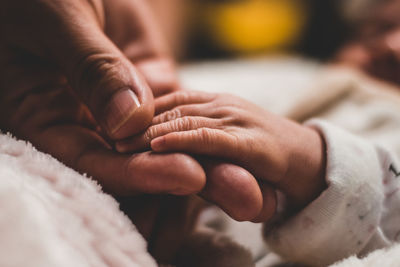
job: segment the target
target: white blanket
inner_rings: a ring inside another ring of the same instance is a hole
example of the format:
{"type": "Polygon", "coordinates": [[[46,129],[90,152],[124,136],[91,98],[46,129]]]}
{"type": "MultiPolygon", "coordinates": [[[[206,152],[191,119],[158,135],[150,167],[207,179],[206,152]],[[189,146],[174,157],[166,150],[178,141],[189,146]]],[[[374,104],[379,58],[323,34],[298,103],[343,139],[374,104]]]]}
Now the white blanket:
{"type": "Polygon", "coordinates": [[[61,267],[114,266],[119,267],[136,266],[147,267],[156,266],[155,262],[146,251],[146,245],[145,241],[125,215],[119,210],[117,202],[110,196],[102,192],[100,186],[92,180],[68,168],[48,155],[38,152],[28,143],[16,140],[6,135],[0,135],[0,266],[5,267],[61,267]]]}

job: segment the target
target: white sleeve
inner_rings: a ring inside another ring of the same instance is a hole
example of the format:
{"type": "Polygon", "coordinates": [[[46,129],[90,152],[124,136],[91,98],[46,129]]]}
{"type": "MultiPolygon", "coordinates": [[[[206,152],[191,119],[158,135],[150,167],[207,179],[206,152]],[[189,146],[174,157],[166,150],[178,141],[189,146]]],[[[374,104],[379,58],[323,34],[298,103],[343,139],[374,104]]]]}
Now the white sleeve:
{"type": "Polygon", "coordinates": [[[272,230],[265,229],[265,237],[270,248],[288,260],[313,265],[327,265],[352,255],[362,256],[376,249],[389,246],[394,242],[400,241],[400,165],[388,151],[320,120],[311,120],[305,124],[314,128],[321,133],[325,140],[327,148],[327,158],[326,179],[328,187],[320,196],[301,211],[272,230]]]}

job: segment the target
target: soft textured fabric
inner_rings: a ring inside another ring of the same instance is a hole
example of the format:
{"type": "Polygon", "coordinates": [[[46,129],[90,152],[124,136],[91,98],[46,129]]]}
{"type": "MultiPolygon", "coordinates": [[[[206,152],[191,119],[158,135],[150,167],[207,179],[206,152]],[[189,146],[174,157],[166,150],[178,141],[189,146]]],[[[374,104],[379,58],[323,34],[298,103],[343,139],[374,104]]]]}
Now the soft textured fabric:
{"type": "Polygon", "coordinates": [[[20,267],[24,266],[43,267],[81,267],[99,267],[106,266],[125,267],[129,266],[146,267],[156,266],[155,262],[147,252],[145,240],[141,236],[126,216],[119,210],[118,203],[111,197],[102,192],[100,186],[90,179],[75,172],[57,161],[50,156],[37,151],[28,143],[15,140],[9,136],[0,134],[0,266],[9,267],[20,267]]]}
{"type": "Polygon", "coordinates": [[[330,267],[375,267],[379,266],[386,267],[398,267],[400,262],[400,245],[397,244],[385,249],[376,250],[363,259],[361,259],[355,256],[350,257],[339,262],[330,267]]]}
{"type": "MultiPolygon", "coordinates": [[[[389,247],[398,246],[400,225],[400,197],[397,193],[400,185],[398,179],[400,151],[400,93],[397,88],[375,81],[349,69],[335,68],[327,68],[321,72],[319,77],[304,96],[287,115],[301,121],[314,117],[322,118],[330,123],[319,121],[312,121],[308,124],[317,128],[323,135],[327,144],[327,175],[328,189],[317,199],[296,216],[284,223],[274,234],[287,241],[289,246],[285,248],[277,243],[270,235],[267,239],[271,246],[287,259],[319,266],[324,266],[352,255],[358,256],[342,262],[342,266],[352,266],[356,263],[368,267],[370,263],[368,253],[375,251],[374,255],[375,259],[380,255],[385,259],[389,247]]],[[[390,250],[392,255],[397,250],[390,250]]]]}
{"type": "Polygon", "coordinates": [[[296,262],[306,263],[311,265],[324,266],[352,255],[361,255],[382,248],[387,247],[400,238],[400,194],[397,194],[399,189],[400,165],[390,153],[384,149],[375,146],[361,138],[352,135],[323,121],[314,120],[306,124],[321,131],[327,146],[327,160],[326,179],[329,187],[314,201],[295,216],[273,231],[270,231],[267,237],[267,241],[272,249],[286,258],[296,262]]]}
{"type": "Polygon", "coordinates": [[[298,262],[324,266],[339,260],[338,266],[377,266],[378,261],[383,266],[399,266],[400,258],[400,246],[398,240],[400,206],[397,191],[399,179],[393,178],[400,168],[396,162],[400,157],[400,93],[398,88],[369,78],[353,70],[340,67],[330,67],[320,68],[311,62],[285,58],[272,58],[264,61],[243,61],[195,65],[185,68],[182,75],[187,87],[214,92],[233,92],[275,113],[303,122],[313,118],[324,119],[308,122],[320,130],[327,140],[329,161],[327,179],[330,186],[321,196],[296,216],[283,223],[276,233],[271,232],[267,239],[272,247],[282,255],[283,259],[261,245],[258,233],[260,226],[235,222],[219,212],[208,218],[209,227],[218,226],[218,230],[226,232],[252,252],[258,267],[277,266],[291,259],[298,262]],[[395,170],[389,170],[392,162],[395,170]]]}

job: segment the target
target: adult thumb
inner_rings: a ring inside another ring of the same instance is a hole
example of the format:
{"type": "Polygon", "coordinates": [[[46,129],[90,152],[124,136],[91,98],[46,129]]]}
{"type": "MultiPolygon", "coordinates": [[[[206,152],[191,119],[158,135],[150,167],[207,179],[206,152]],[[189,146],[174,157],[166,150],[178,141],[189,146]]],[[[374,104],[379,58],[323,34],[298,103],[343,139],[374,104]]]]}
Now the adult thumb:
{"type": "MultiPolygon", "coordinates": [[[[68,79],[72,87],[90,109],[96,119],[112,139],[122,139],[138,133],[146,128],[151,123],[154,113],[153,95],[150,88],[143,77],[131,62],[125,58],[100,31],[89,40],[85,40],[85,48],[76,47],[74,52],[80,60],[70,61],[66,71],[68,79]]],[[[68,58],[60,61],[67,62],[68,58]]]]}
{"type": "Polygon", "coordinates": [[[8,24],[4,28],[8,41],[20,47],[53,63],[65,73],[69,83],[76,94],[88,107],[95,118],[112,139],[123,139],[144,130],[151,122],[154,113],[153,96],[151,90],[144,79],[132,64],[106,35],[103,30],[104,18],[105,13],[102,9],[101,1],[28,1],[16,1],[20,4],[8,3],[4,18],[8,24]],[[20,6],[21,2],[25,2],[25,6],[22,10],[20,6]],[[13,12],[20,16],[12,16],[13,12]],[[89,3],[97,3],[95,6],[89,3]]]}

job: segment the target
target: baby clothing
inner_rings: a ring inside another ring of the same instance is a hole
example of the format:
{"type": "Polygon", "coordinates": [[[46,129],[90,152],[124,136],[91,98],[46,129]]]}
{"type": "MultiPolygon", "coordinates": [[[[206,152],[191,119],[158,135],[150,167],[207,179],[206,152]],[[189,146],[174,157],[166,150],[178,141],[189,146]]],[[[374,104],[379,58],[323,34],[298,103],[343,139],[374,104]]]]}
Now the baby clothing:
{"type": "Polygon", "coordinates": [[[389,246],[393,243],[400,240],[400,171],[400,165],[395,156],[385,149],[360,138],[321,120],[311,120],[305,124],[318,130],[324,138],[327,146],[327,158],[326,179],[328,187],[318,198],[293,217],[288,219],[281,225],[274,229],[268,229],[266,239],[271,249],[291,261],[304,263],[312,265],[325,266],[338,260],[343,259],[355,254],[361,256],[371,251],[389,246]]]}
{"type": "Polygon", "coordinates": [[[325,266],[353,255],[363,257],[374,251],[394,245],[400,240],[400,92],[396,89],[347,69],[328,68],[321,73],[321,78],[309,92],[308,96],[287,114],[292,117],[319,131],[325,140],[327,161],[326,172],[327,189],[316,199],[300,212],[272,230],[266,228],[265,237],[270,248],[285,258],[295,262],[305,263],[314,266],[325,266]],[[321,118],[308,120],[313,117],[321,118]]]}

